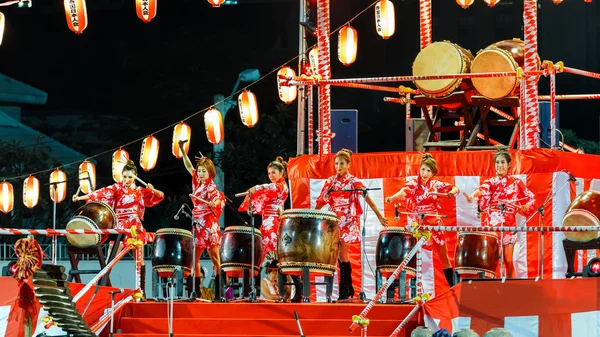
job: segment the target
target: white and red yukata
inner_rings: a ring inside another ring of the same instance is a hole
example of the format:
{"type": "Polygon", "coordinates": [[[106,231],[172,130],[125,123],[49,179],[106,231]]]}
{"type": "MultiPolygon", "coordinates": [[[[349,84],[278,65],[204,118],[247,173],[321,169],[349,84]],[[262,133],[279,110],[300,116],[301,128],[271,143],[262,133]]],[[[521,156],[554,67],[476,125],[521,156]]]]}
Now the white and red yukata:
{"type": "Polygon", "coordinates": [[[219,246],[221,239],[221,232],[218,220],[222,212],[222,204],[225,200],[223,193],[218,190],[216,185],[212,179],[208,179],[202,182],[198,178],[196,174],[192,174],[192,181],[193,195],[205,201],[215,203],[216,207],[212,210],[209,205],[195,198],[192,198],[194,206],[193,211],[193,217],[198,223],[196,226],[196,247],[201,250],[206,249],[210,249],[219,246]]]}
{"type": "MultiPolygon", "coordinates": [[[[446,194],[450,192],[454,186],[449,183],[436,180],[430,178],[425,184],[420,175],[417,179],[408,180],[403,188],[406,195],[407,205],[407,209],[413,212],[424,214],[437,214],[441,207],[439,199],[441,197],[431,193],[442,193],[446,194]]],[[[435,231],[431,231],[431,240],[438,245],[446,245],[446,237],[445,232],[435,231]]],[[[440,219],[433,216],[427,216],[423,218],[423,225],[434,226],[444,225],[440,219]]],[[[417,217],[413,216],[409,216],[409,220],[411,224],[418,221],[417,217]]],[[[432,246],[429,242],[424,246],[432,246]]]]}
{"type": "Polygon", "coordinates": [[[329,177],[326,181],[316,202],[318,204],[322,203],[329,205],[330,209],[336,214],[340,221],[339,227],[340,229],[340,238],[343,243],[351,244],[360,243],[361,239],[360,226],[360,217],[363,213],[359,197],[361,193],[359,191],[345,192],[335,192],[333,191],[349,190],[364,189],[365,185],[357,178],[347,173],[340,177],[336,175],[329,177]]]}
{"type": "Polygon", "coordinates": [[[284,205],[289,193],[288,186],[284,178],[282,178],[274,183],[269,183],[256,186],[256,190],[251,197],[247,196],[242,204],[239,208],[239,211],[247,211],[250,202],[255,214],[262,214],[262,224],[260,229],[262,237],[263,251],[263,261],[266,254],[277,249],[277,238],[280,221],[280,209],[283,209],[284,205]]]}
{"type": "MultiPolygon", "coordinates": [[[[516,226],[516,215],[521,205],[530,204],[529,209],[520,215],[529,216],[535,211],[535,195],[527,189],[523,181],[516,177],[509,175],[505,175],[504,177],[496,176],[485,181],[479,188],[481,194],[479,202],[480,207],[483,212],[482,221],[482,225],[487,226],[516,226]],[[504,213],[499,206],[501,203],[506,205],[504,213]]],[[[502,234],[501,245],[514,244],[516,241],[516,236],[511,232],[506,232],[502,234]]]]}
{"type": "MultiPolygon", "coordinates": [[[[139,187],[132,183],[127,190],[124,181],[99,189],[88,194],[90,201],[100,201],[109,205],[115,212],[117,216],[117,220],[116,229],[129,229],[135,225],[138,232],[138,239],[145,244],[152,238],[144,230],[142,223],[146,207],[152,207],[160,203],[164,198],[164,193],[160,192],[158,196],[150,189],[143,187],[139,187]]],[[[132,237],[128,233],[127,238],[132,237]]]]}

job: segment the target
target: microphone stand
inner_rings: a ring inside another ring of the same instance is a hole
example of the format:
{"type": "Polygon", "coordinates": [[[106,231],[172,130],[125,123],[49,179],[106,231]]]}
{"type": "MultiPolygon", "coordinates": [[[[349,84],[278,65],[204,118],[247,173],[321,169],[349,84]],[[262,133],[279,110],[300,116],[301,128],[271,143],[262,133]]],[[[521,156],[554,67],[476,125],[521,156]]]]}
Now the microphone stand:
{"type": "Polygon", "coordinates": [[[251,239],[251,256],[250,285],[249,302],[253,303],[256,302],[256,297],[255,278],[254,271],[255,267],[254,262],[255,264],[255,259],[254,230],[255,212],[253,208],[250,199],[248,205],[248,214],[250,215],[251,225],[251,231],[250,235],[251,239]]]}

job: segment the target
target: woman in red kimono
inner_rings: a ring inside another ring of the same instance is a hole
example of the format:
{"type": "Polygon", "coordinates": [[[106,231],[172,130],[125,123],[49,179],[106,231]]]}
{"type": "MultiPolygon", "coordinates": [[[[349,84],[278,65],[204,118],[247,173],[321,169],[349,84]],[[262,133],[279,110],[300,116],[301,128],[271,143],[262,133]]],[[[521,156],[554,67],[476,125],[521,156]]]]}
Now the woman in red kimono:
{"type": "MultiPolygon", "coordinates": [[[[460,192],[457,186],[444,182],[432,179],[438,172],[437,164],[434,158],[429,154],[423,154],[420,166],[420,173],[417,179],[408,180],[403,188],[395,194],[386,198],[386,203],[392,203],[398,199],[406,199],[407,208],[414,212],[422,214],[437,214],[441,208],[439,196],[444,195],[450,198],[454,197],[460,192]]],[[[445,233],[443,232],[433,231],[432,236],[433,246],[438,254],[447,281],[450,287],[454,286],[454,272],[448,256],[445,233]]],[[[443,224],[441,219],[434,216],[427,216],[423,218],[424,225],[434,226],[443,224]]],[[[410,216],[410,223],[417,222],[417,217],[410,216]]]]}
{"type": "MultiPolygon", "coordinates": [[[[200,258],[204,250],[208,249],[208,254],[213,264],[213,268],[219,275],[220,271],[220,262],[219,247],[221,240],[221,231],[218,221],[225,203],[225,199],[223,193],[218,190],[216,185],[213,180],[216,175],[216,171],[213,161],[209,158],[203,156],[197,160],[195,168],[187,155],[183,149],[183,143],[180,141],[180,145],[184,165],[192,177],[192,186],[193,216],[196,221],[196,262],[195,271],[201,271],[200,258]]],[[[199,272],[196,272],[197,279],[195,284],[198,287],[200,283],[199,276],[199,272]]]]}
{"type": "MultiPolygon", "coordinates": [[[[479,198],[479,203],[481,210],[483,210],[482,224],[485,226],[516,226],[516,219],[515,215],[517,212],[526,217],[530,216],[534,212],[535,196],[532,192],[528,190],[523,181],[516,177],[509,175],[508,171],[510,167],[511,159],[510,155],[506,150],[501,150],[494,154],[495,165],[497,176],[487,180],[469,196],[467,196],[467,200],[470,204],[475,198],[479,198]]],[[[504,232],[500,239],[503,249],[503,259],[507,274],[507,277],[512,278],[516,276],[513,259],[514,245],[516,241],[516,236],[511,232],[504,232]]]]}
{"type": "MultiPolygon", "coordinates": [[[[277,245],[277,237],[280,221],[280,216],[283,212],[284,204],[288,196],[289,192],[288,186],[285,180],[287,177],[287,163],[279,156],[267,166],[267,170],[270,183],[255,186],[247,190],[248,194],[238,211],[248,211],[249,205],[251,210],[256,214],[262,214],[262,224],[260,229],[262,237],[263,251],[263,256],[261,260],[261,266],[268,253],[272,252],[276,253],[277,245]]],[[[276,259],[275,255],[272,259],[276,259]]]]}
{"type": "MultiPolygon", "coordinates": [[[[342,149],[336,153],[335,160],[335,167],[337,174],[327,179],[316,202],[316,209],[320,209],[327,205],[336,214],[340,221],[339,225],[341,246],[339,253],[340,278],[339,283],[339,300],[344,300],[354,295],[354,290],[351,277],[352,269],[349,260],[349,249],[351,244],[360,244],[361,239],[360,226],[360,217],[363,212],[359,197],[362,194],[356,190],[365,188],[365,185],[347,171],[350,167],[352,151],[346,149],[342,149]],[[355,190],[350,192],[334,192],[332,191],[355,190]]],[[[387,226],[387,221],[383,216],[369,195],[365,194],[365,200],[377,216],[380,222],[383,226],[387,226]]]]}
{"type": "MultiPolygon", "coordinates": [[[[74,195],[72,199],[74,202],[82,200],[99,201],[103,202],[112,207],[117,216],[117,220],[116,229],[128,229],[135,225],[139,233],[138,237],[145,245],[148,241],[148,237],[145,232],[142,223],[146,207],[152,207],[161,202],[164,198],[164,193],[154,188],[152,184],[148,184],[147,187],[138,187],[135,183],[135,178],[138,172],[134,162],[132,160],[128,160],[122,171],[122,175],[123,179],[121,183],[117,183],[94,191],[87,195],[80,196],[74,195]]],[[[145,268],[143,254],[141,257],[141,275],[145,275],[145,268]]],[[[145,294],[145,277],[142,277],[142,290],[145,294]]]]}

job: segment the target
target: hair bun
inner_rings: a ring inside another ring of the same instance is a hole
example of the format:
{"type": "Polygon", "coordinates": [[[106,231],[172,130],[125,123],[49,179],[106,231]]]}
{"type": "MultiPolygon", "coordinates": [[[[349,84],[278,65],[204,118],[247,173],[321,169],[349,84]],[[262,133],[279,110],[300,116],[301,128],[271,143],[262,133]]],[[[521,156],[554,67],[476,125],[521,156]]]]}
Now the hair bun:
{"type": "Polygon", "coordinates": [[[433,159],[433,156],[429,153],[424,153],[422,156],[422,160],[433,159]]]}
{"type": "Polygon", "coordinates": [[[340,152],[344,152],[348,153],[349,156],[352,156],[353,152],[352,150],[344,148],[343,147],[340,151],[340,152]]]}

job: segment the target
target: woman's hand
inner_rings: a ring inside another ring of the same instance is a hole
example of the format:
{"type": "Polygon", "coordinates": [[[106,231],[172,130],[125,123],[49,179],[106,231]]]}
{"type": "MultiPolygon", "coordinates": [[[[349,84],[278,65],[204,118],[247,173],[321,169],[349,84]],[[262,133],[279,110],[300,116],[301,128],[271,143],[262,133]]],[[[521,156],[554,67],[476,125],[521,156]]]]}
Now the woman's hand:
{"type": "Polygon", "coordinates": [[[465,194],[465,197],[468,203],[472,203],[474,199],[474,197],[470,195],[465,194]]]}
{"type": "Polygon", "coordinates": [[[457,195],[451,192],[448,192],[447,195],[448,198],[452,198],[456,196],[457,195]]]}
{"type": "Polygon", "coordinates": [[[147,188],[151,190],[153,192],[155,192],[156,191],[152,184],[148,183],[147,186],[147,188]]]}
{"type": "Polygon", "coordinates": [[[395,198],[391,197],[386,197],[385,200],[386,203],[391,204],[393,202],[395,198]]]}
{"type": "Polygon", "coordinates": [[[531,204],[529,203],[525,204],[520,206],[520,211],[521,213],[525,213],[531,208],[531,204]]]}
{"type": "Polygon", "coordinates": [[[253,187],[247,190],[248,194],[251,195],[255,193],[256,191],[256,186],[253,187]]]}
{"type": "Polygon", "coordinates": [[[72,196],[72,201],[75,202],[79,201],[79,198],[76,194],[72,196]]]}
{"type": "Polygon", "coordinates": [[[387,227],[388,227],[388,224],[387,219],[380,214],[377,215],[380,222],[382,226],[387,227]]]}

